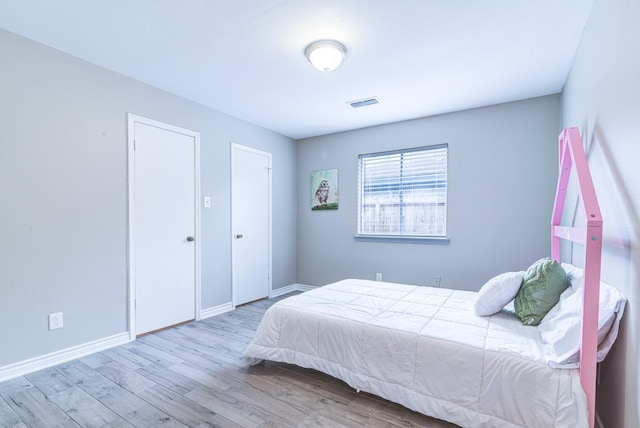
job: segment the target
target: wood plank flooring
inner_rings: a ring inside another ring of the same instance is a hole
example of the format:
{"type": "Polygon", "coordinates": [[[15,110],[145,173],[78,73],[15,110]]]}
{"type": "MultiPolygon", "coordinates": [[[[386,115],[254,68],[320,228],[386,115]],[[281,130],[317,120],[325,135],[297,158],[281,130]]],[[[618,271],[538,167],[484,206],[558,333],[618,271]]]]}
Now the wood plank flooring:
{"type": "Polygon", "coordinates": [[[21,377],[0,383],[0,427],[60,428],[65,427],[186,427],[410,427],[451,428],[455,426],[414,412],[370,394],[357,392],[341,381],[316,371],[281,363],[266,362],[256,366],[248,366],[241,354],[252,337],[264,311],[280,297],[251,303],[225,314],[150,334],[130,343],[21,377]]]}

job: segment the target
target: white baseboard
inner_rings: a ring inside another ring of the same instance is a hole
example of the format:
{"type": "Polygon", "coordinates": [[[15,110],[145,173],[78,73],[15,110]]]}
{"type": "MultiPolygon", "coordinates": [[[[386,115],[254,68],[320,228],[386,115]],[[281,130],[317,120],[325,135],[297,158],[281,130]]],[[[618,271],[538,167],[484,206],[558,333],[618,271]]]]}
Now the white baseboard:
{"type": "MultiPolygon", "coordinates": [[[[0,367],[0,382],[11,379],[41,370],[98,352],[136,340],[130,336],[129,332],[125,332],[91,342],[32,358],[26,360],[0,367]]],[[[200,311],[200,319],[204,319],[225,313],[234,310],[233,304],[231,302],[205,309],[200,311]]],[[[301,284],[292,284],[285,287],[277,288],[271,292],[271,297],[276,297],[296,291],[308,291],[317,287],[301,284]]]]}
{"type": "MultiPolygon", "coordinates": [[[[129,332],[126,332],[72,347],[26,360],[0,367],[0,382],[8,380],[79,358],[117,346],[127,343],[135,339],[135,337],[131,338],[129,332]]],[[[204,319],[228,312],[234,309],[233,304],[231,302],[205,309],[200,311],[200,319],[204,319]]],[[[272,291],[270,297],[276,297],[296,291],[307,291],[317,287],[300,284],[292,284],[272,291]]]]}
{"type": "MultiPolygon", "coordinates": [[[[199,319],[204,319],[225,313],[231,311],[235,309],[232,303],[230,302],[221,305],[201,310],[200,314],[199,319]]],[[[317,287],[300,284],[292,284],[290,285],[273,290],[272,291],[269,297],[277,297],[296,291],[307,291],[317,287]]]]}
{"type": "Polygon", "coordinates": [[[224,304],[209,308],[200,311],[200,315],[199,319],[205,319],[231,311],[234,309],[233,304],[230,302],[224,304]]]}
{"type": "Polygon", "coordinates": [[[269,297],[277,297],[296,291],[308,291],[317,287],[313,286],[298,284],[292,284],[290,285],[273,290],[272,291],[269,297]]]}
{"type": "Polygon", "coordinates": [[[40,370],[94,353],[130,342],[130,337],[128,332],[126,332],[76,346],[51,353],[8,365],[0,367],[0,382],[14,378],[40,370]]]}

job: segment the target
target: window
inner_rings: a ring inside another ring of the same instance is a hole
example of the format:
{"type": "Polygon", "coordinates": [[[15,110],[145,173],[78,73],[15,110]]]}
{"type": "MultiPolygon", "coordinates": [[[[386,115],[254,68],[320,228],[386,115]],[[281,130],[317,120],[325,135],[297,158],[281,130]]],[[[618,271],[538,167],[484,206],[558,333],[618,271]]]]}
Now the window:
{"type": "Polygon", "coordinates": [[[447,162],[448,146],[444,144],[388,152],[359,155],[358,160],[358,225],[357,235],[363,237],[371,236],[378,237],[409,237],[446,239],[447,199],[447,162]]]}

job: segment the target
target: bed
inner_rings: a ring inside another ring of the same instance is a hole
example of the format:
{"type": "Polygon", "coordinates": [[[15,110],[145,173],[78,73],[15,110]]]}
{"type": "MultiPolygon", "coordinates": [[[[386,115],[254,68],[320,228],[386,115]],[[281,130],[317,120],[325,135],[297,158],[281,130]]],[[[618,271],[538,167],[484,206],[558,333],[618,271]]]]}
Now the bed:
{"type": "MultiPolygon", "coordinates": [[[[568,128],[560,134],[560,172],[552,221],[552,248],[550,262],[560,265],[560,238],[583,244],[585,255],[583,270],[564,264],[566,270],[573,270],[574,284],[563,292],[557,305],[548,313],[555,323],[543,320],[547,330],[525,325],[514,315],[513,303],[501,302],[494,314],[478,317],[477,305],[489,286],[473,292],[354,279],[340,281],[280,301],[267,310],[244,356],[252,364],[265,360],[284,362],[318,370],[343,380],[355,389],[370,392],[419,412],[466,427],[594,427],[596,363],[603,359],[615,340],[625,300],[614,288],[605,285],[607,306],[601,301],[600,262],[602,219],[577,128],[568,128]],[[587,225],[578,227],[559,226],[572,167],[573,166],[587,225]],[[552,337],[566,345],[567,335],[557,335],[558,328],[568,331],[566,310],[572,305],[575,348],[572,357],[551,362],[549,355],[556,343],[547,344],[545,337],[552,337]]],[[[496,277],[501,288],[506,278],[512,282],[523,271],[496,277]]]]}

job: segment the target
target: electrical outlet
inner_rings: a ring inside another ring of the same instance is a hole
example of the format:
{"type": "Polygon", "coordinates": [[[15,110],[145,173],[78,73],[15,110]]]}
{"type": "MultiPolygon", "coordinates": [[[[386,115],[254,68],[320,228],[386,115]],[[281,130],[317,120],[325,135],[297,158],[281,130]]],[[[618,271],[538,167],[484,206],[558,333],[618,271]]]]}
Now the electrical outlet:
{"type": "Polygon", "coordinates": [[[434,276],[434,282],[436,287],[440,287],[441,285],[441,279],[443,279],[439,276],[434,276]]]}
{"type": "Polygon", "coordinates": [[[382,281],[382,273],[376,273],[376,281],[382,281]]]}
{"type": "Polygon", "coordinates": [[[61,312],[57,312],[59,313],[55,313],[49,314],[49,330],[53,330],[63,328],[63,313],[61,312]]]}

